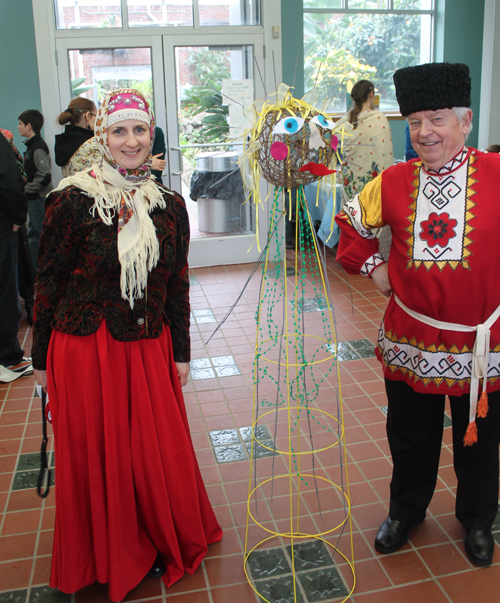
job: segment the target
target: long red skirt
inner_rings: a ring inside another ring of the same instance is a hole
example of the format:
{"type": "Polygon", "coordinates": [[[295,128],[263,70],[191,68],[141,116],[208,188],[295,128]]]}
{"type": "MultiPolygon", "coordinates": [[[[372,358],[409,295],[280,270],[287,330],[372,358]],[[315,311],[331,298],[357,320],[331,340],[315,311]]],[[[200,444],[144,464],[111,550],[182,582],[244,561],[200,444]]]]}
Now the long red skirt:
{"type": "Polygon", "coordinates": [[[96,581],[109,584],[109,598],[118,602],[146,576],[159,551],[168,569],[163,580],[168,587],[181,578],[185,571],[192,575],[206,555],[208,544],[219,541],[223,535],[208,499],[192,445],[182,393],[173,357],[170,331],[166,326],[160,338],[128,342],[114,341],[104,322],[94,335],[80,337],[53,331],[49,348],[48,367],[48,389],[53,425],[56,456],[56,518],[50,586],[69,594],[96,581]]]}

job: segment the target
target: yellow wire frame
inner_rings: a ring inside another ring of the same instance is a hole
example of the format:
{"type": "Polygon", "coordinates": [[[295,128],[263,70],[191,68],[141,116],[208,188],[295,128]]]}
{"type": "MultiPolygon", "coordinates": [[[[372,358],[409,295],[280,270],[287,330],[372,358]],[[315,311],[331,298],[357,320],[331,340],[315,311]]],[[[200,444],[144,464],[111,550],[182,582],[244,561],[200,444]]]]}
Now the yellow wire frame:
{"type": "MultiPolygon", "coordinates": [[[[260,325],[263,295],[265,284],[265,279],[262,279],[258,306],[257,324],[260,325]]],[[[264,273],[267,274],[268,264],[269,264],[270,246],[268,244],[265,258],[264,269],[264,273]]],[[[252,416],[255,416],[256,392],[256,382],[254,378],[253,391],[253,395],[252,416]]],[[[255,357],[257,357],[258,351],[259,328],[256,329],[255,352],[255,357]]],[[[249,524],[247,519],[246,525],[245,538],[245,551],[247,550],[248,544],[248,534],[249,524]]],[[[252,463],[250,460],[249,488],[248,497],[250,498],[252,474],[252,463]]],[[[275,213],[274,210],[271,214],[271,222],[269,232],[273,232],[274,228],[275,213]]],[[[254,451],[254,438],[252,432],[250,459],[253,459],[254,451]]]]}
{"type": "MultiPolygon", "coordinates": [[[[347,563],[351,570],[353,578],[353,585],[350,591],[345,598],[338,603],[345,603],[350,597],[354,591],[356,584],[356,577],[354,563],[350,561],[346,555],[339,550],[336,546],[324,539],[319,537],[318,535],[314,536],[303,536],[299,533],[293,535],[294,538],[308,537],[308,538],[312,537],[324,543],[338,553],[347,563]]],[[[260,542],[251,549],[245,557],[244,562],[244,571],[249,584],[254,591],[261,599],[267,603],[273,603],[260,594],[256,589],[252,583],[247,568],[247,560],[253,551],[266,542],[277,537],[275,536],[270,536],[260,542]]],[[[295,600],[296,598],[296,577],[293,573],[294,589],[295,600]]],[[[293,537],[289,534],[282,534],[282,537],[291,538],[293,537]]],[[[292,547],[292,565],[293,563],[293,545],[292,547]]]]}
{"type": "MultiPolygon", "coordinates": [[[[255,520],[250,511],[250,500],[255,490],[274,478],[270,478],[252,490],[251,484],[252,476],[252,464],[250,460],[249,493],[247,504],[247,516],[245,540],[245,548],[244,571],[250,585],[259,597],[268,603],[272,603],[259,594],[253,585],[247,572],[246,563],[250,554],[260,545],[277,536],[290,538],[291,546],[292,570],[294,593],[294,601],[297,601],[295,564],[294,559],[294,539],[309,537],[321,540],[340,554],[348,563],[353,575],[353,587],[343,602],[349,599],[355,588],[356,580],[354,561],[352,521],[347,463],[345,460],[346,482],[347,494],[335,483],[320,476],[304,474],[304,477],[310,477],[327,481],[340,491],[348,503],[348,512],[352,563],[336,546],[318,537],[324,534],[306,536],[298,531],[293,532],[293,501],[292,486],[295,475],[292,471],[292,462],[289,463],[288,473],[278,477],[289,478],[290,514],[290,533],[276,534],[254,546],[247,554],[248,547],[249,517],[260,527],[266,531],[270,532],[255,520]]],[[[290,407],[290,368],[288,346],[288,335],[285,340],[285,348],[287,395],[288,434],[289,456],[292,450],[290,410],[295,407],[290,407]]],[[[343,409],[340,380],[340,369],[338,361],[337,366],[339,401],[341,416],[342,435],[338,443],[343,442],[345,451],[345,438],[343,409]]],[[[284,288],[285,302],[288,298],[287,280],[286,273],[287,261],[285,252],[284,257],[284,288]]],[[[261,310],[263,297],[264,279],[263,279],[259,297],[258,324],[260,324],[261,310]]],[[[252,423],[252,434],[250,459],[254,459],[254,442],[257,441],[253,433],[257,420],[252,423]]],[[[325,280],[321,262],[318,263],[323,289],[326,295],[325,280]]],[[[254,380],[252,413],[255,417],[256,395],[256,384],[254,380]]],[[[304,206],[303,200],[297,195],[296,217],[299,215],[300,205],[304,206]]],[[[307,207],[305,209],[311,231],[313,227],[311,217],[307,207]]],[[[259,330],[257,329],[256,336],[255,355],[257,356],[259,347],[258,342],[259,330]]],[[[284,313],[286,333],[288,334],[288,312],[284,313]]],[[[320,257],[318,251],[316,240],[313,236],[316,258],[320,257]]],[[[328,311],[331,325],[334,325],[330,306],[328,303],[328,311]]],[[[266,274],[269,258],[269,247],[266,254],[265,269],[266,274]]],[[[335,329],[332,329],[334,335],[335,349],[337,350],[337,341],[335,329]]],[[[300,479],[297,485],[298,497],[300,497],[300,479]]],[[[295,316],[297,316],[297,295],[295,301],[295,316]]],[[[299,525],[299,513],[297,513],[297,528],[299,525]]],[[[300,460],[300,436],[299,439],[299,462],[300,460]]],[[[297,283],[297,269],[294,276],[297,283]]],[[[296,235],[299,227],[296,223],[296,235]]],[[[274,211],[271,226],[273,226],[274,216],[274,211]]],[[[297,254],[296,254],[295,262],[297,266],[297,254]]],[[[340,525],[344,525],[346,520],[340,525]]]]}
{"type": "MultiPolygon", "coordinates": [[[[329,450],[338,446],[343,439],[345,434],[344,426],[339,423],[338,419],[329,413],[314,406],[314,411],[329,417],[339,424],[341,428],[341,434],[338,440],[329,446],[315,450],[307,450],[303,452],[298,451],[292,453],[296,455],[308,455],[329,450]]],[[[274,408],[260,415],[260,418],[264,418],[267,415],[286,410],[289,408],[292,410],[308,410],[309,414],[311,410],[304,406],[293,406],[291,407],[274,408]]],[[[290,456],[292,452],[281,451],[275,448],[271,448],[261,443],[252,432],[252,438],[264,448],[282,455],[286,455],[290,456]]],[[[252,426],[252,427],[256,426],[259,420],[254,420],[252,426]]]]}
{"type": "MultiPolygon", "coordinates": [[[[344,414],[339,362],[336,363],[337,369],[338,395],[341,420],[341,425],[344,426],[344,414]]],[[[322,262],[318,262],[319,270],[324,291],[327,292],[322,262]]],[[[353,572],[354,570],[354,560],[352,528],[352,518],[350,514],[350,522],[349,526],[351,539],[351,553],[353,561],[353,572]]],[[[348,498],[350,499],[349,481],[348,474],[348,464],[345,456],[346,485],[348,498]]],[[[307,205],[305,209],[309,224],[312,233],[313,226],[310,214],[307,205]]],[[[330,303],[328,303],[328,298],[326,298],[331,326],[334,325],[330,303]]],[[[313,241],[316,255],[319,259],[319,251],[317,245],[317,239],[313,235],[313,241]]],[[[332,329],[335,346],[335,350],[338,350],[338,342],[335,329],[332,329]]],[[[344,451],[346,447],[346,441],[344,436],[344,451]]]]}
{"type": "MultiPolygon", "coordinates": [[[[345,493],[344,493],[339,485],[328,479],[321,476],[316,476],[313,474],[303,474],[303,477],[314,479],[318,479],[326,482],[335,487],[341,493],[347,504],[347,511],[344,520],[332,528],[323,532],[316,534],[318,536],[325,536],[333,533],[346,524],[347,519],[351,512],[351,505],[350,500],[345,493]]],[[[265,527],[253,517],[250,509],[251,501],[251,497],[247,500],[247,512],[257,526],[266,532],[273,535],[273,537],[292,537],[290,536],[285,536],[286,533],[277,532],[265,527]]],[[[257,485],[251,492],[251,496],[259,489],[263,487],[267,483],[273,481],[273,479],[288,478],[288,474],[284,474],[269,478],[257,485]]],[[[315,537],[315,535],[307,534],[299,538],[315,537]]]]}
{"type": "MultiPolygon", "coordinates": [[[[289,363],[288,366],[301,367],[316,365],[332,359],[336,359],[337,356],[335,352],[333,354],[323,359],[317,360],[311,362],[299,363],[289,363]]],[[[303,334],[304,337],[314,338],[327,343],[328,345],[332,345],[329,340],[316,335],[310,334],[303,334]]],[[[272,360],[261,354],[260,353],[259,358],[268,362],[272,364],[280,365],[284,364],[280,361],[272,360]]],[[[262,348],[262,345],[270,341],[274,341],[272,337],[263,340],[258,348],[262,348]]],[[[296,337],[296,333],[288,333],[283,335],[283,338],[296,337]]]]}

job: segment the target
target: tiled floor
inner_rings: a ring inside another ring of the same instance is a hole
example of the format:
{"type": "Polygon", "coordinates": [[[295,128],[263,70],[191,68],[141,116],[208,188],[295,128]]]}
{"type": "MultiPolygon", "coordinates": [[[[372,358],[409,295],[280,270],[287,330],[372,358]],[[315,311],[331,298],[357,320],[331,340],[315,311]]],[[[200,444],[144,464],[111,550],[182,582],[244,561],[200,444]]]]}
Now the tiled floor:
{"type": "MultiPolygon", "coordinates": [[[[339,338],[345,344],[338,346],[344,408],[352,514],[356,587],[351,599],[356,603],[470,603],[497,603],[500,599],[500,551],[496,550],[493,566],[487,569],[472,568],[464,553],[461,528],[454,516],[455,479],[452,463],[450,428],[446,426],[438,485],[424,524],[414,530],[408,543],[398,552],[389,556],[378,555],[371,546],[378,526],[387,514],[391,463],[385,435],[385,394],[379,364],[363,340],[374,341],[386,302],[367,278],[349,277],[348,282],[330,253],[327,262],[339,338]]],[[[210,309],[217,322],[225,315],[246,281],[251,265],[192,270],[192,359],[200,361],[198,370],[211,369],[210,377],[190,380],[184,391],[194,445],[209,495],[224,533],[223,542],[211,546],[206,560],[193,576],[186,576],[168,591],[159,580],[146,579],[126,597],[126,601],[160,603],[255,603],[258,599],[248,584],[243,569],[243,557],[250,462],[246,445],[252,418],[252,375],[255,335],[255,309],[258,298],[259,276],[251,281],[237,307],[208,345],[204,345],[217,323],[197,319],[211,315],[200,311],[210,309]],[[235,445],[241,450],[242,461],[217,454],[217,449],[235,445]],[[217,375],[217,366],[234,366],[241,374],[217,375]]],[[[41,441],[40,399],[34,396],[34,377],[24,377],[10,384],[0,384],[0,603],[69,602],[97,603],[107,601],[106,586],[95,584],[70,597],[47,588],[54,520],[54,491],[42,502],[33,489],[34,468],[41,441]]],[[[317,542],[295,551],[297,601],[341,601],[353,583],[346,565],[337,555],[333,561],[317,542]]],[[[294,589],[290,573],[291,556],[286,542],[276,542],[253,559],[249,571],[263,595],[277,603],[286,603],[294,589]]],[[[316,495],[305,491],[302,521],[316,529],[333,517],[334,496],[328,488],[320,489],[322,518],[307,503],[316,495]]],[[[282,530],[287,511],[282,490],[277,484],[275,503],[259,506],[261,521],[282,530]]],[[[261,433],[268,446],[266,454],[251,462],[265,475],[277,461],[272,452],[274,431],[261,433]]],[[[328,401],[335,398],[334,387],[325,380],[318,399],[328,401]]],[[[20,336],[29,351],[31,334],[23,319],[20,336]]],[[[500,544],[500,520],[495,527],[495,537],[500,544]]]]}

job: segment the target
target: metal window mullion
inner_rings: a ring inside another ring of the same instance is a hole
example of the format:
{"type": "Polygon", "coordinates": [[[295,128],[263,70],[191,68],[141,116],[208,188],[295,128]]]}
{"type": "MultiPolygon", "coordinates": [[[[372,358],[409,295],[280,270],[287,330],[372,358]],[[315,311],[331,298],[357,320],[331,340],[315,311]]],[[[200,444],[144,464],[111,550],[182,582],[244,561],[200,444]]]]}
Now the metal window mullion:
{"type": "Polygon", "coordinates": [[[199,0],[193,0],[193,23],[194,29],[200,29],[200,23],[199,4],[199,0]]]}
{"type": "Polygon", "coordinates": [[[121,0],[122,22],[122,30],[124,31],[128,31],[129,29],[128,14],[128,7],[127,0],[121,0]]]}

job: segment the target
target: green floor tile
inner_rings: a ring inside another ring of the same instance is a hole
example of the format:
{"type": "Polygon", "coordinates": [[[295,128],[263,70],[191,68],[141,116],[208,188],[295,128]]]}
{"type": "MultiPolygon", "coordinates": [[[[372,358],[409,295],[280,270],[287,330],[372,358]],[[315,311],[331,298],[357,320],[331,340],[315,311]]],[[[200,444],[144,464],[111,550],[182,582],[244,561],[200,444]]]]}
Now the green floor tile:
{"type": "MultiPolygon", "coordinates": [[[[333,562],[325,544],[317,539],[312,541],[302,542],[295,543],[293,548],[294,552],[294,557],[295,571],[298,572],[310,570],[332,565],[333,565],[333,562]]],[[[291,552],[292,546],[290,545],[285,548],[291,561],[292,550],[291,552]]]]}
{"type": "Polygon", "coordinates": [[[359,358],[358,354],[353,351],[349,349],[340,350],[339,348],[339,352],[337,357],[340,362],[352,360],[359,360],[359,358]]]}
{"type": "Polygon", "coordinates": [[[239,444],[239,438],[237,429],[227,429],[221,430],[210,431],[209,434],[213,446],[222,446],[232,444],[239,444]]]}
{"type": "Polygon", "coordinates": [[[373,349],[374,345],[370,340],[366,339],[359,339],[357,340],[352,340],[348,341],[349,345],[354,349],[356,350],[365,349],[373,349]]]}
{"type": "Polygon", "coordinates": [[[214,452],[218,463],[234,462],[238,461],[247,460],[247,457],[244,451],[242,444],[232,444],[234,445],[222,446],[218,446],[214,447],[214,452]]]}
{"type": "Polygon", "coordinates": [[[27,596],[27,590],[20,590],[18,591],[12,591],[0,593],[0,603],[25,603],[27,596]]]}
{"type": "MultiPolygon", "coordinates": [[[[271,439],[270,441],[262,441],[263,447],[260,443],[253,441],[253,454],[252,458],[262,458],[269,457],[274,455],[274,443],[271,439]]],[[[247,442],[245,445],[247,449],[249,457],[252,451],[252,442],[247,442]]]]}
{"type": "MultiPolygon", "coordinates": [[[[25,471],[17,472],[14,477],[14,481],[12,486],[12,490],[20,490],[27,489],[36,488],[37,486],[39,471],[25,471]]],[[[51,485],[55,484],[54,483],[54,469],[51,470],[51,485]]]]}
{"type": "Polygon", "coordinates": [[[66,594],[56,589],[53,589],[47,586],[42,586],[40,587],[35,587],[31,589],[29,600],[29,603],[70,603],[71,599],[71,594],[66,594]]]}
{"type": "Polygon", "coordinates": [[[324,569],[298,574],[298,577],[301,583],[309,603],[314,603],[324,601],[330,601],[337,598],[343,598],[347,596],[348,592],[336,568],[332,566],[324,569]]]}
{"type": "Polygon", "coordinates": [[[27,471],[40,468],[40,454],[38,451],[37,453],[23,454],[20,455],[18,460],[17,471],[27,471]]]}
{"type": "Polygon", "coordinates": [[[37,484],[38,478],[38,471],[21,471],[16,473],[14,477],[14,481],[12,486],[12,490],[19,490],[24,489],[35,488],[37,484]]]}
{"type": "MultiPolygon", "coordinates": [[[[254,434],[258,441],[271,440],[272,437],[267,426],[265,425],[257,425],[254,429],[254,434]]],[[[252,435],[252,427],[251,426],[247,427],[243,427],[239,429],[241,438],[245,442],[250,442],[252,435]]]]}
{"type": "Polygon", "coordinates": [[[270,549],[253,551],[250,555],[247,562],[253,578],[256,580],[275,577],[291,573],[291,568],[284,552],[281,548],[274,548],[270,549]]]}
{"type": "Polygon", "coordinates": [[[294,603],[295,599],[298,603],[304,603],[304,599],[299,589],[298,583],[296,586],[296,599],[294,597],[294,590],[292,576],[290,575],[273,579],[257,581],[255,586],[259,594],[267,600],[273,603],[294,603]]]}

